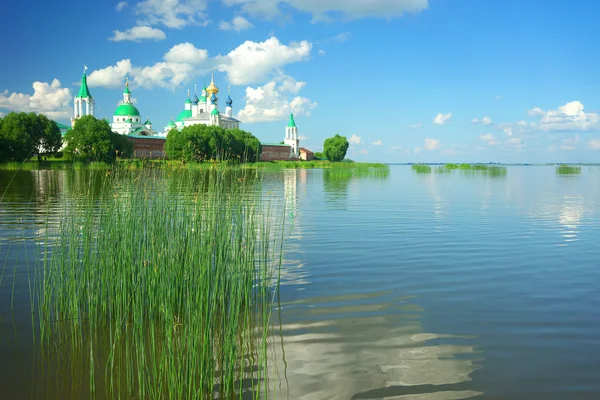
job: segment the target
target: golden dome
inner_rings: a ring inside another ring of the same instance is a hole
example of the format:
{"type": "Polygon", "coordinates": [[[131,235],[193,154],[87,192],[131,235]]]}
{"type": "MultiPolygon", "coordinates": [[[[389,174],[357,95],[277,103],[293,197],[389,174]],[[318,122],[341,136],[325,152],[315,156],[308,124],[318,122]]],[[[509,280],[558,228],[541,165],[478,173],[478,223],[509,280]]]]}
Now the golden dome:
{"type": "Polygon", "coordinates": [[[210,85],[206,88],[206,92],[211,95],[219,92],[219,90],[215,84],[214,81],[214,71],[213,69],[212,77],[210,85]]]}

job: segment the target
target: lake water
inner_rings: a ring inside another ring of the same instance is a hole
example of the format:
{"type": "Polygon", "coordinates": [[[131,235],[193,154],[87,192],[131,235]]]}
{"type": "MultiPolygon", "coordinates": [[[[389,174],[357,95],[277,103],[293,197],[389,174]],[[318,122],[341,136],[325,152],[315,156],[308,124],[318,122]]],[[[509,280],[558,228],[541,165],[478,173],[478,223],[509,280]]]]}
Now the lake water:
{"type": "MultiPolygon", "coordinates": [[[[270,361],[274,397],[288,399],[595,399],[600,395],[600,168],[584,167],[579,176],[557,176],[554,167],[509,166],[507,176],[491,177],[475,173],[417,174],[407,166],[391,166],[388,177],[339,177],[326,170],[291,170],[264,173],[265,194],[286,201],[286,216],[289,226],[279,301],[275,312],[270,361]]],[[[77,195],[64,189],[64,176],[78,171],[0,171],[0,263],[2,270],[0,300],[0,397],[12,400],[31,397],[32,345],[28,267],[47,218],[52,224],[63,204],[77,195]]]]}

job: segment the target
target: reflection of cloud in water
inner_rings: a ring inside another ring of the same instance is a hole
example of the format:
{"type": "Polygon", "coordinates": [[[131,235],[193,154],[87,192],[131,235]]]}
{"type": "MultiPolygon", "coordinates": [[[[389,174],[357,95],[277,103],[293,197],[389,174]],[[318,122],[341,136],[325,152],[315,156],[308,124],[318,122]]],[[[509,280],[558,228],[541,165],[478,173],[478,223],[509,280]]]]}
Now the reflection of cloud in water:
{"type": "Polygon", "coordinates": [[[564,245],[577,240],[578,227],[585,211],[584,199],[580,196],[568,196],[563,198],[563,201],[560,208],[559,219],[559,223],[564,226],[561,233],[564,239],[565,243],[564,245]]]}
{"type": "MultiPolygon", "coordinates": [[[[322,306],[338,300],[331,298],[329,302],[322,302],[314,308],[305,309],[299,315],[283,307],[283,320],[298,317],[311,320],[281,325],[281,337],[273,337],[272,361],[270,367],[271,386],[275,388],[273,398],[298,399],[416,399],[458,399],[471,397],[481,394],[469,388],[470,374],[478,367],[476,363],[481,357],[472,345],[468,345],[465,339],[450,335],[441,335],[423,332],[419,319],[420,311],[418,307],[408,304],[388,310],[386,315],[373,315],[390,305],[360,304],[352,305],[344,302],[337,311],[329,307],[326,314],[332,318],[340,315],[344,318],[315,321],[323,312],[322,306]]],[[[300,301],[310,306],[315,302],[300,301]]]]}

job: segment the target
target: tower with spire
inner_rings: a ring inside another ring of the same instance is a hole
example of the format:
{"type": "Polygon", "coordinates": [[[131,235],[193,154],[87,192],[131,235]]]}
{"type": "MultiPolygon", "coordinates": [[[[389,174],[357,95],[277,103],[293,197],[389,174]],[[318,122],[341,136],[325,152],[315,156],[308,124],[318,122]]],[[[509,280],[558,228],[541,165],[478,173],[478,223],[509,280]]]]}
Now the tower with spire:
{"type": "Polygon", "coordinates": [[[84,66],[83,72],[82,76],[80,89],[77,96],[75,96],[74,101],[74,113],[71,119],[71,125],[74,126],[76,120],[82,116],[86,115],[90,115],[94,116],[95,112],[95,103],[94,99],[91,95],[87,83],[87,76],[86,74],[87,66],[84,66]]]}
{"type": "Polygon", "coordinates": [[[290,156],[293,158],[299,158],[299,146],[298,129],[296,125],[294,120],[293,113],[290,112],[289,120],[286,129],[286,134],[285,139],[283,143],[290,146],[290,156]]]}
{"type": "Polygon", "coordinates": [[[233,102],[230,95],[230,86],[228,86],[228,96],[226,102],[226,110],[225,112],[227,117],[233,118],[232,117],[232,104],[233,102]]]}

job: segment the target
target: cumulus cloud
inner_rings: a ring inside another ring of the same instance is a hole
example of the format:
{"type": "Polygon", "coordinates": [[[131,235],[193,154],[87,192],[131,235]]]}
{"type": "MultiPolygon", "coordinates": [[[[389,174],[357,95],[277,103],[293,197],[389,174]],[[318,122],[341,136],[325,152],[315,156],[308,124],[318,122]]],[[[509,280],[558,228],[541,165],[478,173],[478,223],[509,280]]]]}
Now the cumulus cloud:
{"type": "Polygon", "coordinates": [[[534,107],[533,109],[527,111],[530,116],[536,117],[540,117],[544,115],[545,113],[542,109],[538,107],[534,107]]]}
{"type": "Polygon", "coordinates": [[[61,83],[58,79],[54,79],[51,83],[37,81],[33,83],[33,95],[15,92],[11,93],[6,90],[0,93],[0,108],[20,112],[34,112],[44,114],[50,118],[67,118],[70,114],[72,98],[70,89],[62,87],[61,83]]]}
{"type": "Polygon", "coordinates": [[[583,104],[578,101],[572,101],[554,110],[544,111],[539,109],[538,114],[542,117],[539,123],[539,128],[543,131],[557,131],[580,130],[582,131],[593,130],[600,128],[600,116],[596,113],[585,113],[583,104]]]}
{"type": "Polygon", "coordinates": [[[440,143],[438,140],[431,138],[426,138],[425,141],[423,148],[427,150],[435,150],[439,148],[440,143]]]}
{"type": "Polygon", "coordinates": [[[158,29],[147,26],[136,26],[125,31],[121,31],[117,30],[113,31],[113,37],[109,38],[109,40],[114,41],[132,41],[139,42],[143,40],[152,40],[156,41],[163,40],[167,37],[164,32],[158,29]]]}
{"type": "Polygon", "coordinates": [[[238,32],[252,28],[254,26],[245,18],[240,16],[236,16],[230,21],[221,21],[219,24],[219,29],[226,31],[230,31],[233,30],[238,32]]]}
{"type": "Polygon", "coordinates": [[[312,48],[312,44],[306,41],[299,42],[293,42],[288,45],[282,44],[276,37],[272,37],[262,42],[246,41],[235,49],[230,52],[225,56],[217,56],[219,62],[218,69],[227,73],[229,81],[235,85],[240,85],[257,83],[265,80],[270,73],[274,70],[282,67],[287,64],[308,59],[312,48]]]}
{"type": "Polygon", "coordinates": [[[472,121],[471,119],[471,123],[477,124],[490,125],[492,124],[492,121],[490,117],[486,116],[485,116],[480,120],[476,118],[475,117],[472,121]]]}
{"type": "Polygon", "coordinates": [[[589,141],[588,141],[587,145],[590,149],[599,150],[600,150],[600,138],[595,138],[597,139],[592,139],[589,141]]]}
{"type": "Polygon", "coordinates": [[[282,15],[280,4],[312,15],[314,21],[327,21],[339,17],[345,20],[350,20],[368,17],[376,17],[389,19],[402,16],[406,13],[418,13],[428,8],[428,0],[343,0],[261,0],[224,0],[225,5],[241,5],[243,11],[249,14],[269,20],[282,15]]]}
{"type": "Polygon", "coordinates": [[[452,113],[442,114],[444,113],[438,113],[434,119],[433,118],[433,123],[436,124],[440,125],[444,125],[450,122],[451,116],[452,118],[452,113]]]}
{"type": "Polygon", "coordinates": [[[139,16],[141,24],[150,25],[161,24],[170,28],[182,28],[188,25],[205,25],[209,22],[208,17],[205,13],[207,7],[210,0],[146,0],[137,4],[135,13],[139,16]]]}
{"type": "Polygon", "coordinates": [[[165,61],[172,63],[187,63],[195,65],[200,64],[208,60],[208,52],[204,49],[200,49],[196,48],[192,43],[186,42],[173,46],[163,57],[165,61]]]}
{"type": "Polygon", "coordinates": [[[348,140],[349,144],[359,145],[362,144],[363,141],[361,137],[355,134],[353,134],[348,140]]]}
{"type": "Polygon", "coordinates": [[[129,4],[125,1],[120,1],[116,6],[116,11],[119,12],[126,8],[128,5],[129,4]]]}
{"type": "Polygon", "coordinates": [[[479,139],[483,141],[487,142],[487,144],[492,146],[498,144],[497,139],[490,133],[489,133],[479,136],[479,139]]]}
{"type": "Polygon", "coordinates": [[[87,81],[90,87],[102,87],[115,88],[123,85],[126,76],[132,74],[134,67],[129,59],[125,59],[117,62],[115,65],[94,71],[89,74],[87,81]]]}
{"type": "Polygon", "coordinates": [[[505,141],[504,144],[510,148],[516,149],[520,149],[524,147],[525,145],[523,140],[519,138],[510,138],[505,141]]]}
{"type": "Polygon", "coordinates": [[[247,87],[245,96],[246,104],[238,113],[236,117],[246,123],[262,122],[271,121],[284,120],[288,117],[290,110],[295,116],[310,115],[310,111],[317,107],[317,103],[299,95],[300,90],[306,85],[306,82],[300,82],[289,76],[277,71],[274,78],[265,85],[257,87],[247,87]]]}
{"type": "Polygon", "coordinates": [[[372,145],[375,146],[379,146],[383,145],[383,142],[380,140],[379,140],[372,142],[372,145]]]}

